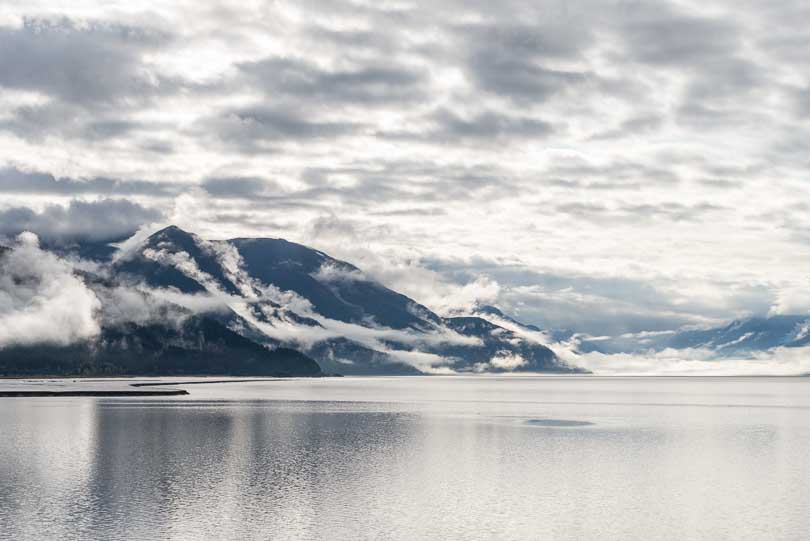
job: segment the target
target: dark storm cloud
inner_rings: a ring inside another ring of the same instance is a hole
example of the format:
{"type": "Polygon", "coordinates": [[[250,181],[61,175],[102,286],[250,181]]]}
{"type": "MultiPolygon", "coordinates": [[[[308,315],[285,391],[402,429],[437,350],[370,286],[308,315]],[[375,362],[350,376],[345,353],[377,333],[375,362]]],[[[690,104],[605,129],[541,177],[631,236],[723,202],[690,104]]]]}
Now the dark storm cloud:
{"type": "Polygon", "coordinates": [[[78,179],[70,178],[57,178],[50,174],[41,172],[30,172],[22,171],[13,167],[2,167],[0,171],[0,193],[56,195],[68,196],[81,194],[110,195],[139,195],[159,197],[165,197],[177,194],[182,189],[177,184],[136,180],[121,180],[105,178],[78,179]]]}
{"type": "Polygon", "coordinates": [[[24,231],[31,231],[47,242],[59,243],[80,240],[96,241],[117,240],[132,234],[142,225],[162,219],[162,214],[157,210],[144,207],[131,201],[119,199],[104,199],[93,202],[75,200],[71,201],[68,206],[50,205],[38,212],[26,207],[17,207],[0,210],[0,235],[14,236],[24,231]]]}
{"type": "Polygon", "coordinates": [[[168,81],[149,71],[142,61],[142,54],[166,43],[169,37],[161,31],[110,24],[77,23],[68,19],[51,20],[27,19],[21,28],[0,28],[0,85],[9,88],[37,91],[66,102],[92,108],[117,102],[125,98],[139,98],[160,91],[162,85],[171,85],[168,81]]]}
{"type": "Polygon", "coordinates": [[[379,103],[385,104],[423,99],[426,88],[426,73],[390,62],[383,64],[368,63],[351,68],[326,70],[313,63],[298,59],[271,57],[259,61],[239,64],[238,68],[253,84],[254,88],[264,91],[274,98],[283,95],[309,101],[314,105],[323,105],[335,103],[350,103],[364,105],[379,103]]]}

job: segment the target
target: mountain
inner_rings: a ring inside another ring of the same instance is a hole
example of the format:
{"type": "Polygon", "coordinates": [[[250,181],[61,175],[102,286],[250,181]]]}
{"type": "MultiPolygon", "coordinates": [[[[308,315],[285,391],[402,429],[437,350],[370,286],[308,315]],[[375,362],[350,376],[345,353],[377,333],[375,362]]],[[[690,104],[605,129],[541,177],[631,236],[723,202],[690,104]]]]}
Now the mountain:
{"type": "Polygon", "coordinates": [[[203,298],[219,299],[222,305],[213,317],[240,335],[271,347],[291,347],[302,351],[315,359],[324,371],[346,374],[409,374],[440,371],[481,372],[529,371],[572,372],[579,371],[565,364],[536,336],[527,336],[479,316],[443,318],[417,302],[369,278],[357,267],[309,247],[281,239],[263,238],[238,238],[220,241],[206,240],[172,225],[153,234],[138,247],[113,263],[110,269],[121,283],[142,284],[157,290],[173,292],[190,300],[203,298]]]}
{"type": "Polygon", "coordinates": [[[519,327],[529,331],[538,332],[543,332],[537,326],[525,324],[505,314],[497,307],[489,305],[479,305],[474,309],[474,313],[484,318],[492,318],[496,320],[500,320],[519,327]]]}
{"type": "MultiPolygon", "coordinates": [[[[24,311],[0,313],[2,324],[9,325],[5,330],[51,325],[61,328],[72,312],[83,309],[100,328],[97,334],[90,332],[74,336],[68,345],[61,345],[66,339],[44,338],[40,343],[22,344],[15,341],[0,348],[0,376],[71,375],[93,376],[132,375],[225,375],[300,376],[321,375],[320,368],[314,360],[300,352],[288,348],[264,346],[230,329],[218,313],[196,314],[188,309],[144,291],[124,285],[105,269],[89,265],[94,271],[80,270],[31,245],[15,259],[8,259],[16,254],[12,249],[0,246],[0,298],[6,295],[6,307],[22,306],[26,302],[36,310],[48,306],[58,314],[48,321],[48,313],[37,314],[35,322],[24,311]],[[91,299],[95,302],[82,308],[81,299],[91,299]],[[65,289],[68,295],[60,297],[58,292],[65,289]],[[71,304],[76,298],[80,305],[71,304]]],[[[32,334],[27,334],[16,338],[31,340],[32,334]]],[[[6,332],[6,341],[15,334],[6,332]]]]}
{"type": "Polygon", "coordinates": [[[660,333],[645,333],[605,339],[583,340],[580,344],[581,351],[598,351],[604,353],[635,353],[647,351],[660,351],[668,348],[675,349],[707,349],[712,351],[718,356],[744,355],[779,347],[797,347],[810,345],[810,315],[778,315],[767,317],[754,317],[734,321],[727,325],[703,330],[689,330],[660,333]]]}
{"type": "Polygon", "coordinates": [[[13,346],[0,349],[0,376],[64,375],[69,376],[114,376],[221,375],[244,376],[299,376],[320,374],[320,369],[315,361],[299,352],[283,348],[270,350],[230,330],[220,323],[206,317],[192,316],[177,325],[164,322],[144,324],[131,323],[103,328],[99,337],[67,346],[48,345],[26,346],[13,346]]]}

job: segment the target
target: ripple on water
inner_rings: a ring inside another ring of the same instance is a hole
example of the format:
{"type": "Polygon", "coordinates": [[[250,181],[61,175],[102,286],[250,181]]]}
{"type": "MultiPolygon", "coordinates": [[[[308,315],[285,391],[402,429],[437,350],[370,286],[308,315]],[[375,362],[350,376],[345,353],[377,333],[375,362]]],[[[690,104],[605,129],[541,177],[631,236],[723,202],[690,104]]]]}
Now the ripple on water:
{"type": "Polygon", "coordinates": [[[576,427],[591,426],[595,423],[585,421],[558,419],[529,419],[525,423],[533,426],[550,427],[576,427]]]}

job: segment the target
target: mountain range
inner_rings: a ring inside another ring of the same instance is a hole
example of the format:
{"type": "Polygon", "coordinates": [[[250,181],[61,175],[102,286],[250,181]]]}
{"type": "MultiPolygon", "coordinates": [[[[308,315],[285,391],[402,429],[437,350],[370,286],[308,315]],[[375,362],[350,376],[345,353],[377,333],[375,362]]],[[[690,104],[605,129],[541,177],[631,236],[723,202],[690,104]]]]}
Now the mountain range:
{"type": "Polygon", "coordinates": [[[523,325],[490,306],[460,317],[443,317],[411,299],[380,284],[349,263],[331,257],[320,251],[281,239],[245,238],[209,241],[172,225],[121,251],[104,244],[79,243],[60,251],[95,261],[75,271],[100,302],[100,333],[71,344],[14,345],[0,349],[0,373],[8,375],[31,374],[231,374],[235,375],[402,374],[474,372],[541,372],[574,373],[583,371],[562,362],[546,344],[538,328],[523,325]]]}
{"type": "Polygon", "coordinates": [[[715,357],[745,356],[757,352],[780,347],[794,348],[810,345],[810,315],[775,315],[768,317],[752,317],[733,321],[726,325],[714,328],[705,329],[635,334],[616,337],[592,338],[584,338],[579,341],[578,347],[581,352],[595,351],[608,354],[621,353],[643,353],[652,351],[694,349],[709,350],[715,357]]]}
{"type": "MultiPolygon", "coordinates": [[[[0,375],[190,375],[197,374],[278,376],[351,375],[406,375],[430,373],[535,372],[566,373],[586,372],[563,361],[552,349],[558,346],[574,355],[595,352],[644,354],[666,350],[706,350],[712,358],[749,356],[761,351],[810,345],[810,315],[786,315],[744,318],[716,328],[643,333],[610,337],[589,337],[570,331],[546,330],[519,322],[495,307],[483,305],[453,317],[442,316],[407,296],[387,288],[355,266],[307,246],[274,238],[241,238],[209,241],[172,225],[136,242],[134,238],[120,244],[89,242],[43,247],[45,252],[76,263],[70,271],[99,303],[92,316],[98,321],[97,333],[70,341],[13,341],[4,345],[0,331],[0,375]]],[[[15,248],[0,246],[0,277],[7,286],[26,288],[45,278],[3,265],[15,248]]]]}

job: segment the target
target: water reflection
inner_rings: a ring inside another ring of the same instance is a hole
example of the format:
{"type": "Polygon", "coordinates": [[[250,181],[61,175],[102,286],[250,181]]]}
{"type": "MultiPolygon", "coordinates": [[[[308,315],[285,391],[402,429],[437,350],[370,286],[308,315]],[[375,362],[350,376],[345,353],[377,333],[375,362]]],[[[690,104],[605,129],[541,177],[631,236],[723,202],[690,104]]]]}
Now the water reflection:
{"type": "MultiPolygon", "coordinates": [[[[295,404],[195,406],[131,408],[101,401],[95,411],[96,450],[89,489],[99,500],[89,527],[94,531],[108,531],[112,538],[202,539],[206,538],[273,539],[307,538],[321,531],[328,536],[334,500],[347,492],[363,490],[357,483],[372,472],[381,474],[402,448],[401,443],[410,439],[406,432],[412,425],[405,414],[371,413],[362,415],[306,410],[295,404]]],[[[350,498],[345,500],[342,513],[359,513],[350,498]]]]}
{"type": "Polygon", "coordinates": [[[640,390],[636,383],[593,383],[443,380],[434,382],[404,378],[387,381],[292,382],[290,386],[212,387],[183,399],[9,399],[0,407],[0,538],[5,539],[500,539],[803,539],[810,522],[802,504],[810,497],[810,469],[804,456],[810,443],[807,382],[777,394],[772,384],[743,382],[745,391],[722,380],[714,393],[703,383],[699,394],[680,383],[653,381],[640,390]],[[660,385],[660,404],[650,405],[650,385],[660,385]]]}

